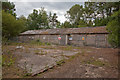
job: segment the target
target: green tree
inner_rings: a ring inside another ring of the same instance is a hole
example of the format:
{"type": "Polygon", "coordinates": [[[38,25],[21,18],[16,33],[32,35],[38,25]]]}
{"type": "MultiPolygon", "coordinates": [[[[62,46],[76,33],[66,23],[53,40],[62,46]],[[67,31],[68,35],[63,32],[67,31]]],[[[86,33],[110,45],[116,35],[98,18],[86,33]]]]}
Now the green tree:
{"type": "Polygon", "coordinates": [[[87,27],[87,25],[84,20],[80,20],[78,24],[78,28],[81,27],[87,27]]]}
{"type": "Polygon", "coordinates": [[[71,24],[75,26],[72,27],[76,27],[77,26],[79,21],[83,16],[82,13],[83,15],[83,6],[78,4],[76,4],[70,8],[68,12],[67,10],[67,14],[65,15],[71,23],[71,24]]]}
{"type": "Polygon", "coordinates": [[[120,41],[119,43],[120,37],[120,31],[119,33],[120,29],[120,23],[119,25],[120,19],[119,21],[120,14],[120,10],[116,12],[111,16],[112,20],[107,24],[107,29],[109,33],[108,38],[109,43],[114,47],[116,47],[120,46],[120,41]]]}
{"type": "Polygon", "coordinates": [[[53,13],[53,15],[50,11],[48,18],[49,22],[49,28],[59,28],[60,27],[60,23],[57,19],[57,17],[58,17],[56,13],[53,13]]]}
{"type": "Polygon", "coordinates": [[[26,17],[23,15],[22,15],[17,19],[22,22],[24,26],[24,30],[22,31],[26,31],[27,29],[27,24],[26,26],[27,21],[26,17]]]}
{"type": "Polygon", "coordinates": [[[38,18],[38,12],[35,8],[33,11],[33,13],[29,14],[28,18],[27,19],[27,25],[28,29],[39,29],[38,18]]]}
{"type": "Polygon", "coordinates": [[[64,28],[71,28],[73,26],[69,23],[71,22],[65,21],[64,24],[63,23],[61,27],[64,28]]]}
{"type": "Polygon", "coordinates": [[[15,4],[12,2],[2,2],[2,8],[4,11],[9,13],[16,17],[16,12],[15,14],[16,9],[15,8],[15,4]]]}
{"type": "Polygon", "coordinates": [[[6,13],[3,9],[2,14],[2,36],[9,39],[16,36],[21,32],[24,30],[24,26],[22,21],[20,20],[16,20],[15,17],[8,13],[6,13]]]}
{"type": "MultiPolygon", "coordinates": [[[[41,20],[40,27],[43,28],[47,28],[48,26],[48,17],[47,12],[43,9],[45,8],[41,8],[41,10],[39,10],[40,12],[38,16],[40,15],[41,16],[41,20]]],[[[38,19],[39,19],[39,18],[38,17],[38,19]]]]}
{"type": "Polygon", "coordinates": [[[37,29],[41,29],[45,28],[43,29],[48,28],[48,17],[47,12],[43,9],[45,8],[41,8],[39,11],[35,9],[34,8],[33,13],[29,14],[29,15],[27,19],[27,25],[28,29],[33,30],[34,29],[39,30],[37,29]]]}
{"type": "Polygon", "coordinates": [[[52,24],[53,28],[57,26],[57,21],[58,23],[57,17],[58,17],[56,13],[54,13],[52,17],[52,24]]]}
{"type": "Polygon", "coordinates": [[[61,28],[61,24],[58,20],[56,28],[61,28]]]}

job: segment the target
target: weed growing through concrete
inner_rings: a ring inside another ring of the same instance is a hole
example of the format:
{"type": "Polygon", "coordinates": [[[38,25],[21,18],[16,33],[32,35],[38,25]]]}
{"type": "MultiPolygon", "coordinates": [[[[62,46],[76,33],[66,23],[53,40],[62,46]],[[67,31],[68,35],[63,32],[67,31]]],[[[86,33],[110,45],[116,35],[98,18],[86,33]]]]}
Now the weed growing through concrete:
{"type": "Polygon", "coordinates": [[[14,59],[12,55],[9,57],[5,55],[3,55],[2,60],[2,66],[6,66],[9,67],[15,63],[15,57],[14,59]]]}
{"type": "Polygon", "coordinates": [[[39,54],[40,51],[38,50],[33,51],[36,53],[34,54],[39,54]]]}
{"type": "Polygon", "coordinates": [[[60,66],[64,63],[65,63],[64,59],[61,60],[56,62],[57,65],[60,66]]]}
{"type": "Polygon", "coordinates": [[[25,68],[23,72],[23,74],[24,72],[23,77],[31,76],[33,74],[31,74],[33,66],[33,64],[31,64],[31,66],[29,70],[29,74],[27,71],[27,62],[25,62],[24,65],[25,68]]]}
{"type": "Polygon", "coordinates": [[[90,64],[102,67],[106,65],[106,66],[110,66],[109,65],[107,62],[99,61],[101,60],[96,60],[92,58],[91,59],[87,61],[84,61],[81,63],[86,64],[90,64]]]}

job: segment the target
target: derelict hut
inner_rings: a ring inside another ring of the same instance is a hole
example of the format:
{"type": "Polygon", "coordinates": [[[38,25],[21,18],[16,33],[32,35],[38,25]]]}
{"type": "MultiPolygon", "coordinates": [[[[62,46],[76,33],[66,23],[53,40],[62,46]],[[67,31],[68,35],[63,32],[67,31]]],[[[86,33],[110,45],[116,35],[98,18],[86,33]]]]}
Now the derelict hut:
{"type": "Polygon", "coordinates": [[[105,26],[101,26],[103,27],[89,27],[73,28],[69,28],[59,29],[61,28],[53,29],[48,29],[44,30],[46,29],[40,30],[31,30],[21,33],[19,36],[20,41],[22,41],[26,42],[30,40],[40,40],[42,42],[46,42],[55,44],[66,45],[84,46],[88,46],[101,47],[110,47],[110,45],[109,45],[107,40],[108,34],[108,33],[105,26]]]}

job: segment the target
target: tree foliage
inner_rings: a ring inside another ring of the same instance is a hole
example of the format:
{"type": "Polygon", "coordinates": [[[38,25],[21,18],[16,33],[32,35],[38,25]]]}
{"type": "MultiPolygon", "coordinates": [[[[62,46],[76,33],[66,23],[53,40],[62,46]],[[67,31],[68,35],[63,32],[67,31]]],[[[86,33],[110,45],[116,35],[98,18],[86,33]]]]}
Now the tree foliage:
{"type": "Polygon", "coordinates": [[[114,47],[116,47],[120,46],[120,23],[119,25],[120,19],[119,21],[120,14],[120,10],[116,12],[111,16],[112,20],[107,24],[107,29],[109,33],[108,40],[110,44],[114,47]]]}
{"type": "MultiPolygon", "coordinates": [[[[83,15],[82,16],[83,12],[83,6],[81,5],[75,4],[77,5],[72,6],[69,10],[69,12],[68,10],[66,16],[65,14],[66,18],[68,18],[70,23],[72,26],[73,27],[79,27],[77,26],[81,24],[79,24],[81,20],[83,20],[83,15]],[[82,19],[81,19],[81,18],[82,18],[82,19]]],[[[66,27],[67,27],[67,26],[66,25],[66,27]]],[[[68,27],[69,29],[69,26],[68,27]]]]}
{"type": "Polygon", "coordinates": [[[23,31],[26,31],[27,29],[27,24],[26,26],[27,21],[26,17],[23,15],[22,15],[17,19],[20,21],[21,21],[24,27],[23,31]]]}
{"type": "Polygon", "coordinates": [[[65,21],[61,26],[61,28],[71,28],[72,27],[70,23],[71,22],[65,21]]]}
{"type": "Polygon", "coordinates": [[[15,4],[12,2],[2,2],[2,9],[6,12],[7,12],[16,17],[15,9],[16,11],[15,7],[15,4]]]}
{"type": "Polygon", "coordinates": [[[57,14],[55,13],[53,13],[53,16],[51,12],[50,13],[48,16],[47,13],[44,9],[45,8],[41,8],[40,10],[39,8],[39,11],[35,9],[34,8],[33,13],[29,14],[28,18],[27,19],[27,25],[28,29],[34,30],[33,29],[39,30],[37,29],[43,29],[56,28],[60,28],[60,23],[57,19],[57,14]]]}
{"type": "Polygon", "coordinates": [[[19,20],[16,20],[15,17],[8,13],[3,10],[2,13],[2,36],[9,39],[16,36],[21,32],[23,32],[21,31],[25,29],[24,28],[23,21],[19,20]]]}
{"type": "Polygon", "coordinates": [[[66,15],[65,15],[67,19],[68,19],[74,29],[74,27],[78,27],[79,24],[79,28],[80,27],[85,26],[91,27],[94,26],[106,26],[111,19],[110,17],[113,13],[114,15],[114,12],[119,10],[119,4],[120,2],[85,2],[84,5],[84,7],[78,4],[74,5],[68,10],[66,15]],[[78,23],[82,21],[83,23],[84,21],[84,25],[82,24],[80,24],[78,23]]]}

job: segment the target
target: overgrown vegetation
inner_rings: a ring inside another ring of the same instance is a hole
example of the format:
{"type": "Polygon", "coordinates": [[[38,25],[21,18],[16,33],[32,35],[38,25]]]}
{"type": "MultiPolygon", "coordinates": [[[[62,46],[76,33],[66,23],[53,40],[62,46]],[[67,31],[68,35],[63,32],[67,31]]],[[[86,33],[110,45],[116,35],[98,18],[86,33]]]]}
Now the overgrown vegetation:
{"type": "Polygon", "coordinates": [[[5,38],[9,39],[16,36],[21,32],[25,29],[24,28],[23,21],[19,20],[16,20],[15,17],[8,13],[3,10],[2,13],[2,30],[3,34],[2,32],[3,38],[5,38]]]}
{"type": "Polygon", "coordinates": [[[31,64],[31,66],[29,70],[29,72],[27,72],[27,63],[25,61],[24,65],[24,69],[25,68],[23,72],[23,77],[31,76],[32,74],[31,75],[33,64],[31,64]]]}
{"type": "Polygon", "coordinates": [[[15,63],[15,57],[14,59],[13,55],[10,54],[10,56],[4,55],[2,57],[2,66],[6,66],[9,67],[15,63]]]}
{"type": "Polygon", "coordinates": [[[11,38],[16,37],[19,33],[24,31],[25,27],[25,21],[24,23],[23,19],[19,18],[20,19],[16,18],[15,7],[14,3],[8,2],[3,2],[2,5],[2,34],[3,44],[7,44],[5,43],[8,42],[11,38]]]}
{"type": "Polygon", "coordinates": [[[111,20],[112,19],[107,25],[107,29],[109,33],[108,40],[110,44],[114,47],[120,47],[120,22],[119,24],[120,20],[119,21],[120,14],[120,10],[116,12],[111,16],[111,20]]]}
{"type": "Polygon", "coordinates": [[[82,61],[83,64],[90,64],[101,67],[105,66],[109,66],[107,62],[102,61],[95,59],[92,58],[86,61],[82,61]]]}
{"type": "Polygon", "coordinates": [[[46,42],[42,42],[38,39],[39,40],[33,40],[29,42],[30,44],[35,45],[43,45],[43,46],[47,45],[51,45],[51,43],[46,42]]]}

